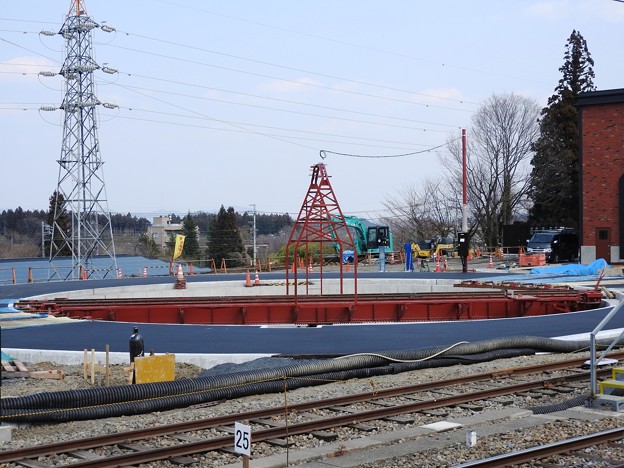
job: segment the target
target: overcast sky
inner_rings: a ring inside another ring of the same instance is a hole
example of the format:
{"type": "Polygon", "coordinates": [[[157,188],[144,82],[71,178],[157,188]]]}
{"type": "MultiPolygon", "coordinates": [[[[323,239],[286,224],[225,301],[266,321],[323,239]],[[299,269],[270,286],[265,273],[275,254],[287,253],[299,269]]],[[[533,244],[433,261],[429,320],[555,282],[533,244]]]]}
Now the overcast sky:
{"type": "MultiPolygon", "coordinates": [[[[486,0],[465,1],[271,0],[192,1],[188,0],[86,0],[87,12],[95,22],[115,27],[116,32],[93,31],[94,56],[99,65],[117,68],[117,75],[95,71],[98,100],[120,106],[113,111],[99,106],[98,130],[109,210],[149,217],[162,213],[215,212],[221,205],[245,212],[254,204],[259,212],[298,214],[310,183],[310,166],[324,161],[342,211],[374,219],[383,214],[383,201],[396,197],[401,188],[419,186],[426,177],[444,177],[435,149],[466,128],[470,139],[470,116],[493,94],[514,93],[533,98],[544,108],[558,81],[567,39],[575,28],[585,37],[594,62],[597,89],[624,88],[624,4],[613,0],[512,1],[486,0]],[[320,149],[353,156],[329,154],[321,160],[320,149]],[[390,156],[423,151],[407,157],[390,156]]],[[[64,41],[60,35],[39,35],[42,30],[58,32],[71,4],[69,0],[0,0],[0,130],[2,174],[0,209],[45,209],[58,181],[58,162],[62,139],[63,111],[41,112],[40,106],[59,106],[63,98],[63,78],[38,76],[39,71],[59,71],[64,59],[64,41]]]]}

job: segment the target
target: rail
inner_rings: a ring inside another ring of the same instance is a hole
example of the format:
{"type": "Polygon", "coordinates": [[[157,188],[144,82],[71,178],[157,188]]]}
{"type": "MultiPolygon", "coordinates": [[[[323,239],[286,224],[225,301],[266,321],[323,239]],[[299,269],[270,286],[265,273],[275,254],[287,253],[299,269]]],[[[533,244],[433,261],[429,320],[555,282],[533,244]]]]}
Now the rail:
{"type": "MultiPolygon", "coordinates": [[[[254,430],[254,442],[281,438],[368,421],[435,409],[543,388],[549,389],[572,382],[576,382],[588,378],[588,372],[575,372],[570,375],[527,381],[511,382],[507,385],[423,400],[418,400],[396,405],[384,405],[380,408],[341,415],[316,419],[311,421],[259,430],[254,430]]],[[[243,420],[254,420],[284,415],[285,407],[277,406],[242,413],[214,417],[207,419],[164,425],[70,441],[30,447],[0,452],[0,463],[14,462],[36,457],[48,456],[83,449],[89,449],[152,437],[160,437],[185,432],[193,432],[222,426],[243,420]]],[[[306,411],[338,407],[343,405],[374,401],[455,386],[531,375],[538,375],[547,372],[576,368],[585,362],[585,357],[517,368],[509,368],[434,382],[427,382],[401,387],[378,389],[374,391],[288,405],[287,412],[298,415],[306,411]]],[[[171,457],[227,448],[232,445],[232,436],[228,435],[166,448],[144,449],[140,452],[108,457],[102,460],[90,460],[66,465],[74,467],[101,467],[120,466],[157,461],[171,457]]],[[[624,352],[615,352],[612,357],[623,357],[624,352]]],[[[610,369],[601,369],[606,376],[610,369]]]]}
{"type": "MultiPolygon", "coordinates": [[[[621,440],[624,436],[624,427],[607,430],[596,433],[572,438],[527,449],[506,454],[499,455],[485,459],[477,460],[453,466],[453,468],[490,467],[514,466],[522,463],[535,461],[549,456],[579,450],[599,444],[621,440]]],[[[620,464],[612,468],[616,468],[624,466],[620,464]]]]}

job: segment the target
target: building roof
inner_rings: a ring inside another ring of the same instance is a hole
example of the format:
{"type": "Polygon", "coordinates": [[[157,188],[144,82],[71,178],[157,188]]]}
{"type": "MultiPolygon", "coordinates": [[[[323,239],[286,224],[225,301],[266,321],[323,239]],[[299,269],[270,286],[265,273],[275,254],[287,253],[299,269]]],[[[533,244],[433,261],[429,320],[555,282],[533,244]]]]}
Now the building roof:
{"type": "Polygon", "coordinates": [[[624,87],[619,89],[615,89],[595,91],[583,92],[579,94],[576,100],[576,105],[579,106],[595,105],[619,103],[624,103],[624,87]]]}

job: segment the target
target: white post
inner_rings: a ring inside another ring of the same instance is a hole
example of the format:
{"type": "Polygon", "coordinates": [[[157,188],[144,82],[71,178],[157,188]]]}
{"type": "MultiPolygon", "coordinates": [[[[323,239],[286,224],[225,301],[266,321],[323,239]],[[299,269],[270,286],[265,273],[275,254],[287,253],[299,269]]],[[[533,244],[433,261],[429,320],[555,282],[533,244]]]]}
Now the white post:
{"type": "Polygon", "coordinates": [[[253,213],[253,264],[254,270],[257,266],[257,251],[256,230],[256,204],[252,204],[249,206],[252,206],[254,210],[253,213]]]}

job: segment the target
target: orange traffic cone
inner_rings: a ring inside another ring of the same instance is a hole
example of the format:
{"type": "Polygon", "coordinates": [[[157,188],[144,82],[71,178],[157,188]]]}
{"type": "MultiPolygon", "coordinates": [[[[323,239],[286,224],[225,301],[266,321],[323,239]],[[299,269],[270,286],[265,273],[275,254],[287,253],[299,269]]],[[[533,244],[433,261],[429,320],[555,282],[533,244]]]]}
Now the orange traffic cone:
{"type": "Polygon", "coordinates": [[[309,261],[308,272],[313,272],[313,265],[311,257],[309,261]]]}
{"type": "Polygon", "coordinates": [[[118,276],[117,274],[118,279],[120,279],[124,276],[122,274],[122,270],[120,267],[118,270],[118,276]]]}
{"type": "Polygon", "coordinates": [[[254,286],[255,285],[257,286],[260,285],[259,275],[258,271],[256,271],[255,276],[254,286]]]}
{"type": "Polygon", "coordinates": [[[246,273],[246,278],[245,285],[246,287],[250,287],[253,286],[251,282],[250,275],[250,273],[248,269],[246,273]]]}
{"type": "Polygon", "coordinates": [[[177,271],[177,275],[174,287],[176,289],[186,289],[186,279],[184,278],[182,266],[181,264],[178,264],[177,271]]]}
{"type": "Polygon", "coordinates": [[[147,267],[144,267],[143,272],[143,277],[147,277],[148,276],[147,273],[147,267]]]}
{"type": "Polygon", "coordinates": [[[436,265],[435,272],[441,272],[441,270],[440,261],[439,256],[436,261],[436,265]]]}
{"type": "Polygon", "coordinates": [[[493,260],[491,254],[489,257],[489,261],[488,268],[494,268],[493,260]]]}

